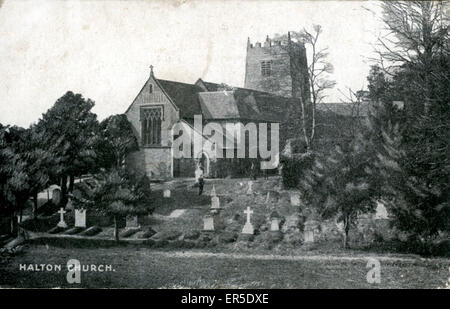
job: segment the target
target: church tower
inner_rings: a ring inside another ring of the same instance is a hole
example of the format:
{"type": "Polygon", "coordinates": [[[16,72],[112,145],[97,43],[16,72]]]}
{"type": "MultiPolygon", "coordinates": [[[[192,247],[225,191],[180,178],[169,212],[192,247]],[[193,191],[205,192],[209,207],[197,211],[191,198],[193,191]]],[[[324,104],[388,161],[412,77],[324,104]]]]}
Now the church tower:
{"type": "Polygon", "coordinates": [[[290,36],[288,33],[288,43],[283,43],[280,41],[273,41],[267,36],[263,45],[258,42],[253,45],[248,38],[247,47],[245,83],[244,88],[253,89],[272,93],[278,95],[288,97],[298,97],[301,88],[300,83],[304,83],[304,98],[306,99],[309,92],[309,82],[307,70],[307,63],[306,50],[304,44],[297,43],[290,40],[290,36]]]}

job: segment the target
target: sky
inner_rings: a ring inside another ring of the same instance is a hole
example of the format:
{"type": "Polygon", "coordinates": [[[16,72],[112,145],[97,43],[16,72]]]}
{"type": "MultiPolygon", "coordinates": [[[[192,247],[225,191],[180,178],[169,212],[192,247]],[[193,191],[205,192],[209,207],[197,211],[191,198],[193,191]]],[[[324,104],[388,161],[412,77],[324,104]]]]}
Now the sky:
{"type": "Polygon", "coordinates": [[[184,0],[114,1],[44,1],[0,1],[0,123],[26,127],[35,122],[68,90],[79,93],[95,102],[93,110],[101,120],[110,115],[125,112],[148,78],[151,64],[157,78],[193,83],[199,79],[242,87],[244,84],[246,47],[247,37],[253,43],[257,41],[263,42],[265,37],[303,29],[312,29],[313,24],[320,24],[323,29],[319,46],[329,48],[329,60],[335,68],[332,77],[338,84],[329,92],[325,102],[340,102],[348,92],[348,87],[356,91],[367,87],[366,79],[371,63],[369,58],[373,56],[374,45],[383,26],[379,18],[378,3],[369,1],[292,1],[288,0],[268,1],[235,1],[231,0],[195,1],[184,0]]]}

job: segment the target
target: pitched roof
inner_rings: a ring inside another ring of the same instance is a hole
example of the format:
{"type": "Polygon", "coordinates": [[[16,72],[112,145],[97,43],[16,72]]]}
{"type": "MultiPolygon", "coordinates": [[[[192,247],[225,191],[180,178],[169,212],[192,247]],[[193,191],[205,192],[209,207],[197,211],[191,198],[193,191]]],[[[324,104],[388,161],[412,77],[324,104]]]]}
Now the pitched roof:
{"type": "Polygon", "coordinates": [[[338,115],[345,116],[351,116],[353,112],[354,114],[355,112],[355,116],[358,111],[359,115],[364,117],[368,115],[369,104],[366,102],[364,102],[359,105],[359,111],[356,110],[357,106],[353,103],[325,103],[317,104],[317,110],[324,112],[331,112],[338,115]]]}
{"type": "Polygon", "coordinates": [[[170,98],[180,110],[180,118],[193,118],[193,116],[197,114],[201,114],[201,109],[199,99],[198,101],[197,93],[202,91],[202,89],[196,85],[178,82],[159,79],[156,80],[170,98]]]}

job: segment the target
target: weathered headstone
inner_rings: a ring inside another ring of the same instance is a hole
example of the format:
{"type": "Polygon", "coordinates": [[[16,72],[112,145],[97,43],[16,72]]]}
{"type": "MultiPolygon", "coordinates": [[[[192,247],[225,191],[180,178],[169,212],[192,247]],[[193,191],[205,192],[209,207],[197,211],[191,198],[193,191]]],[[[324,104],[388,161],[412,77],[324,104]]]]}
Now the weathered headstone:
{"type": "Polygon", "coordinates": [[[308,243],[314,242],[314,231],[312,230],[305,230],[304,233],[304,240],[307,244],[308,243]]]}
{"type": "Polygon", "coordinates": [[[86,226],[86,209],[75,209],[75,227],[80,227],[85,228],[86,226]]]}
{"type": "Polygon", "coordinates": [[[57,225],[59,227],[63,228],[67,228],[68,226],[64,220],[64,215],[66,212],[62,207],[58,212],[60,215],[60,220],[57,225]]]}
{"type": "Polygon", "coordinates": [[[59,188],[55,188],[54,190],[53,188],[52,195],[52,203],[55,205],[59,205],[61,201],[61,190],[59,188]]]}
{"type": "Polygon", "coordinates": [[[215,186],[213,183],[213,186],[211,190],[210,195],[210,196],[214,197],[212,196],[216,196],[216,194],[215,186]]]}
{"type": "Polygon", "coordinates": [[[280,230],[280,214],[279,216],[278,212],[274,211],[270,216],[271,225],[270,226],[270,231],[272,231],[276,232],[280,230]]]}
{"type": "Polygon", "coordinates": [[[250,181],[248,183],[248,189],[246,193],[249,194],[253,194],[253,188],[252,190],[253,183],[254,182],[250,181]]]}
{"type": "Polygon", "coordinates": [[[306,243],[315,241],[315,237],[318,232],[319,224],[314,220],[309,220],[305,222],[304,229],[304,240],[306,243]]]}
{"type": "Polygon", "coordinates": [[[171,193],[170,189],[165,189],[163,192],[163,197],[165,198],[169,198],[171,197],[171,193]]]}
{"type": "Polygon", "coordinates": [[[135,228],[140,227],[140,226],[138,222],[138,216],[127,216],[126,219],[126,228],[135,228]]]}
{"type": "Polygon", "coordinates": [[[212,216],[205,216],[203,219],[203,221],[204,225],[203,230],[208,231],[214,231],[214,217],[212,216]]]}
{"type": "Polygon", "coordinates": [[[245,215],[246,213],[247,219],[242,231],[243,234],[249,234],[253,235],[254,233],[254,229],[252,224],[250,220],[250,217],[253,212],[250,208],[251,207],[246,207],[248,208],[244,211],[245,215]]]}
{"type": "Polygon", "coordinates": [[[215,196],[211,197],[211,209],[217,210],[220,209],[220,202],[219,197],[215,196]]]}
{"type": "Polygon", "coordinates": [[[270,200],[270,191],[268,191],[266,196],[265,203],[268,203],[270,200]]]}
{"type": "Polygon", "coordinates": [[[290,201],[292,206],[300,206],[300,197],[298,193],[291,193],[290,197],[290,201]]]}

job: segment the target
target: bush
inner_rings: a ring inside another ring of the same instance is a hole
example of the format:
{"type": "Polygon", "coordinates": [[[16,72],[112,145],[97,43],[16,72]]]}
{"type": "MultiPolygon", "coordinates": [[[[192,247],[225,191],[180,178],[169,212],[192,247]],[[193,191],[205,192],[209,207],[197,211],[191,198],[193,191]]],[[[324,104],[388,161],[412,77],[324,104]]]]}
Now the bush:
{"type": "Polygon", "coordinates": [[[297,188],[299,184],[300,179],[302,175],[305,170],[309,169],[314,161],[314,155],[311,153],[302,154],[291,157],[293,158],[284,157],[281,159],[282,169],[282,176],[283,186],[286,188],[297,188]]]}

